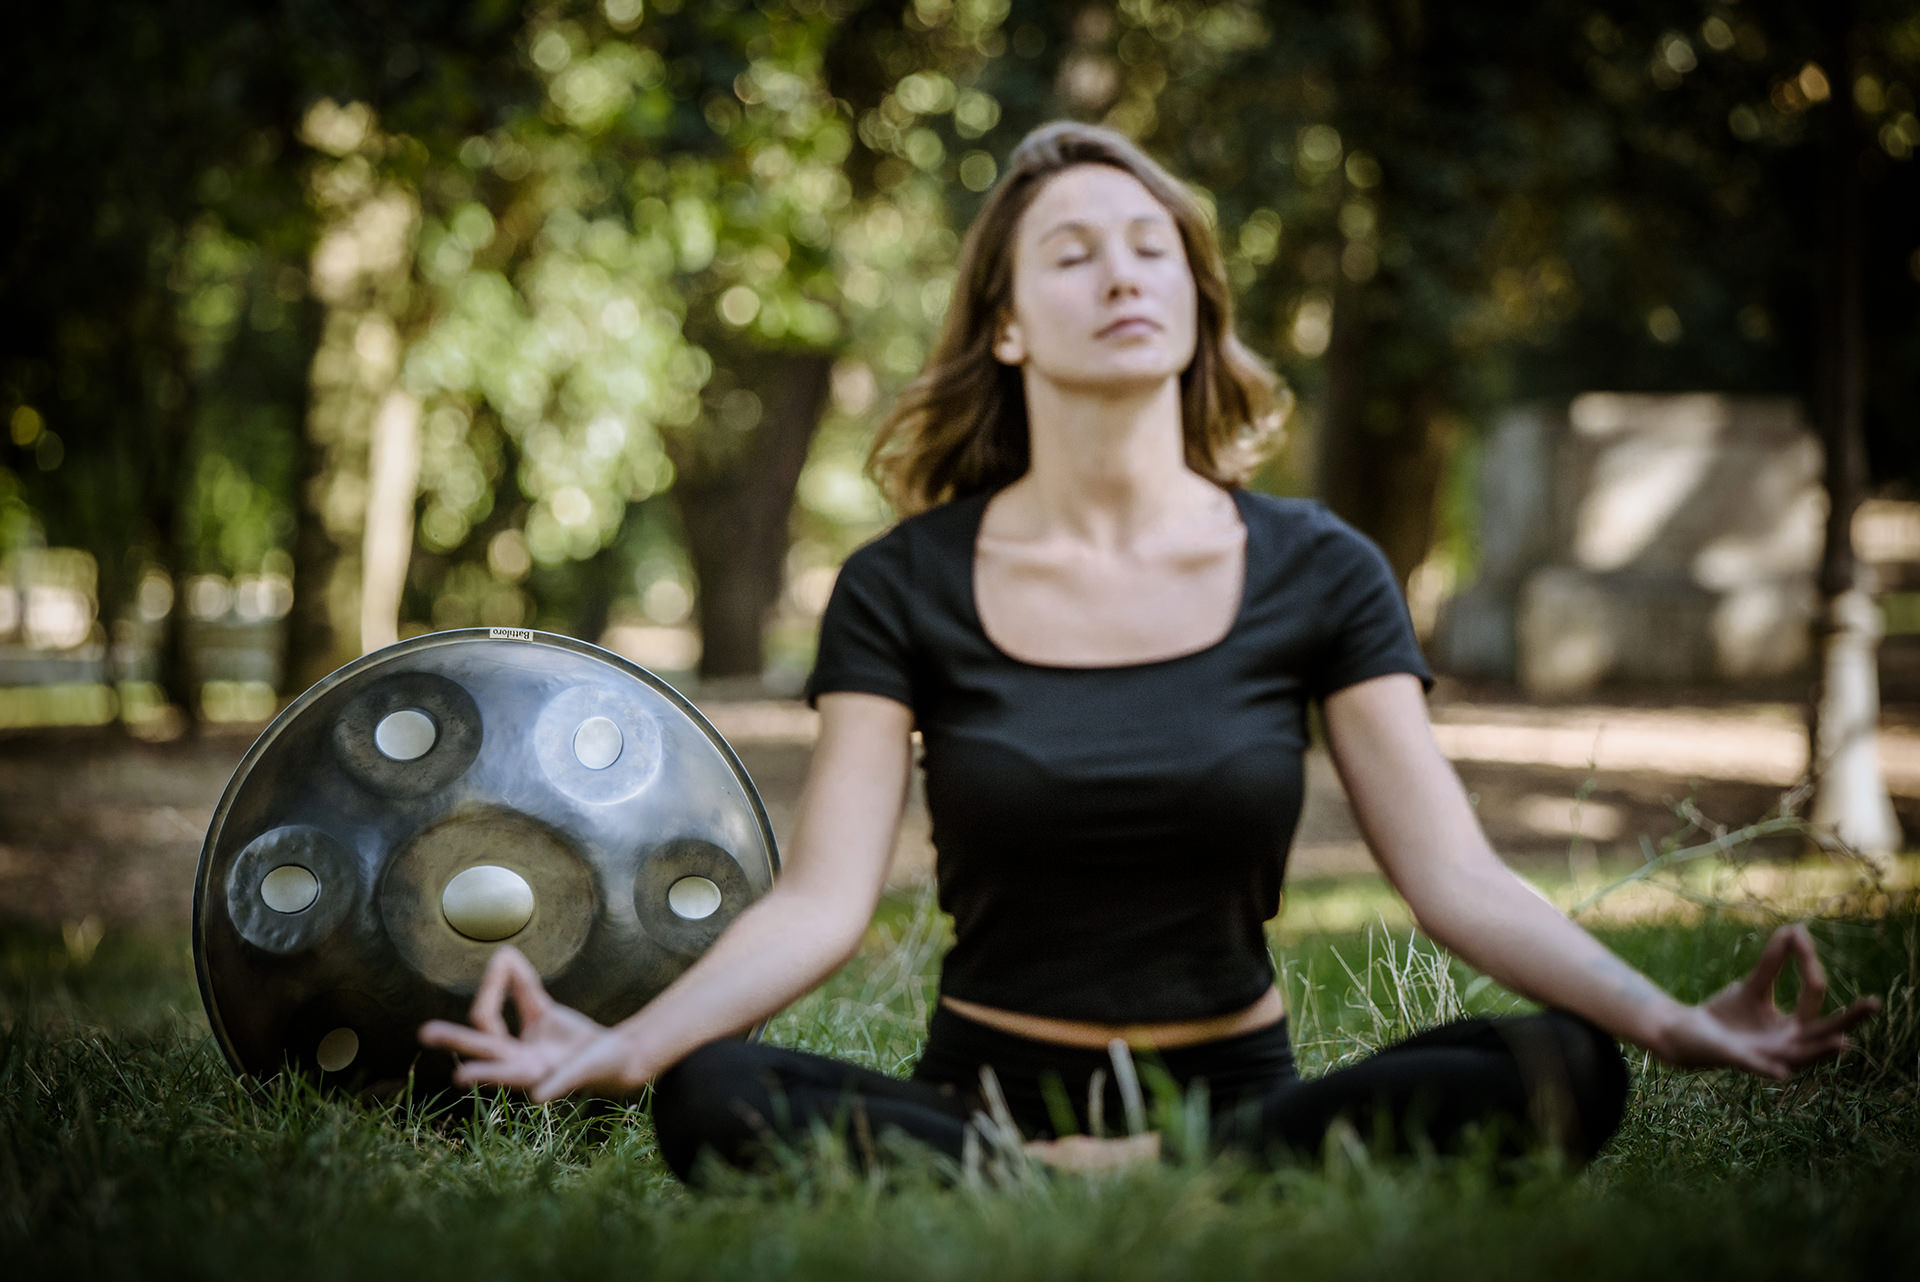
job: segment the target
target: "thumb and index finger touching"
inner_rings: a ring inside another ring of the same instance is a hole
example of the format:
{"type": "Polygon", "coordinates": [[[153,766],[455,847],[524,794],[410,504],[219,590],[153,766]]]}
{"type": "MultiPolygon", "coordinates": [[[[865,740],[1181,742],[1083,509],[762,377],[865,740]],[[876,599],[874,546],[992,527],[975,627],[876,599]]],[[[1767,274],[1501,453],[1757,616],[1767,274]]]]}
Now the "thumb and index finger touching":
{"type": "Polygon", "coordinates": [[[499,1036],[510,1036],[505,1017],[506,1002],[510,996],[519,1014],[522,1027],[534,1022],[551,1008],[553,1000],[544,988],[537,970],[525,955],[511,945],[501,945],[490,958],[474,997],[469,1013],[470,1022],[482,1031],[499,1036]]]}
{"type": "Polygon", "coordinates": [[[1795,923],[1779,927],[1767,941],[1754,967],[1741,985],[1749,997],[1772,1004],[1776,984],[1790,959],[1794,962],[1800,983],[1793,1017],[1800,1023],[1822,1035],[1846,1030],[1880,1009],[1880,998],[1872,996],[1859,998],[1837,1013],[1821,1018],[1829,988],[1827,973],[1810,930],[1803,924],[1795,923]]]}
{"type": "Polygon", "coordinates": [[[468,1012],[469,1024],[435,1019],[422,1026],[421,1037],[423,1043],[452,1050],[459,1054],[499,1057],[517,1038],[505,1019],[506,1003],[510,997],[518,1011],[522,1030],[552,1006],[553,1000],[546,991],[535,968],[521,952],[510,945],[502,945],[489,959],[468,1012]]]}

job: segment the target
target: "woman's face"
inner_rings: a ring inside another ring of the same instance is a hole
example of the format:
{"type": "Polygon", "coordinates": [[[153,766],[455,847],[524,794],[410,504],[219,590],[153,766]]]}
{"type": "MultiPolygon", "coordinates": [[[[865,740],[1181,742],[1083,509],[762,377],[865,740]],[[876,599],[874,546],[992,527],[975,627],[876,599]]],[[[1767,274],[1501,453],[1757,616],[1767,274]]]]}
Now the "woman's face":
{"type": "Polygon", "coordinates": [[[997,358],[1063,386],[1112,391],[1158,384],[1185,371],[1195,352],[1197,291],[1178,228],[1169,212],[1138,179],[1126,171],[1103,164],[1079,164],[1060,172],[1047,181],[1018,222],[1013,260],[1012,316],[1002,320],[993,349],[997,358]]]}

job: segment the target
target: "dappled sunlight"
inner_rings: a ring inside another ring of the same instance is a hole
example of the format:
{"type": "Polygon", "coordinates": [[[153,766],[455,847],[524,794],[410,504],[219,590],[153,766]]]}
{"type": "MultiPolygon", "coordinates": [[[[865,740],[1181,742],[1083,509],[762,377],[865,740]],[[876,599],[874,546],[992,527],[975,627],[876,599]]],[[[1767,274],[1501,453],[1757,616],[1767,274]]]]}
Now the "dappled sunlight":
{"type": "MultiPolygon", "coordinates": [[[[1608,858],[1580,871],[1529,869],[1522,875],[1550,901],[1588,927],[1658,924],[1682,926],[1697,923],[1711,909],[1779,921],[1835,917],[1878,917],[1911,903],[1920,886],[1920,852],[1902,855],[1881,867],[1849,857],[1820,855],[1790,861],[1743,860],[1738,846],[1725,855],[1703,847],[1703,855],[1642,878],[1648,864],[1608,858]]],[[[1317,936],[1342,935],[1374,929],[1403,932],[1413,928],[1413,915],[1388,882],[1376,872],[1294,879],[1285,893],[1282,913],[1270,929],[1276,947],[1285,948],[1317,936]]]]}
{"type": "MultiPolygon", "coordinates": [[[[1783,705],[1775,709],[1666,711],[1640,708],[1562,707],[1521,719],[1496,709],[1439,708],[1435,733],[1444,754],[1454,761],[1530,764],[1568,770],[1649,771],[1684,777],[1735,778],[1786,788],[1798,781],[1806,766],[1807,743],[1805,725],[1792,719],[1798,712],[1783,705]]],[[[1920,737],[1894,727],[1882,732],[1883,763],[1890,788],[1910,794],[1920,793],[1920,737]]]]}

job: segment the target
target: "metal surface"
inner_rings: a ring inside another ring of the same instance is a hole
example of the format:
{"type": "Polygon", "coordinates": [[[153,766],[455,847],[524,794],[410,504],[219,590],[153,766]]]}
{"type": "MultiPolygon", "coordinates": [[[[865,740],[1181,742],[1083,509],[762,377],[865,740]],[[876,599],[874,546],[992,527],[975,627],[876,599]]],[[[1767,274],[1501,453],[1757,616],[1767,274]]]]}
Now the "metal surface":
{"type": "Polygon", "coordinates": [[[255,741],[225,791],[203,845],[194,898],[193,944],[201,990],[215,1037],[236,1071],[263,1077],[290,1066],[346,1091],[386,1093],[409,1080],[430,1091],[448,1084],[451,1059],[418,1047],[415,1031],[428,1018],[463,1018],[488,956],[509,942],[531,959],[555,997],[606,1023],[628,1016],[678,976],[741,910],[770,886],[779,861],[767,815],[738,757],[691,704],[655,675],[610,653],[568,638],[516,629],[474,629],[415,637],[344,666],[295,700],[255,741]]]}

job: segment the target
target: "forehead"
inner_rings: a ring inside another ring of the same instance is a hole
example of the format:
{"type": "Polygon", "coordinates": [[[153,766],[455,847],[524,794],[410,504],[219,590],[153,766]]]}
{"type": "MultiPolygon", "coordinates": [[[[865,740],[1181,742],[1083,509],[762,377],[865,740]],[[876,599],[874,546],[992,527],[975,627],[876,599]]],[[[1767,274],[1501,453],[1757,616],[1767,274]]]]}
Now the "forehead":
{"type": "Polygon", "coordinates": [[[1036,241],[1050,236],[1072,224],[1096,227],[1122,227],[1138,222],[1172,228],[1174,220],[1169,212],[1141,181],[1125,170],[1102,164],[1081,164],[1068,168],[1050,178],[1036,196],[1020,222],[1022,238],[1036,241]]]}

